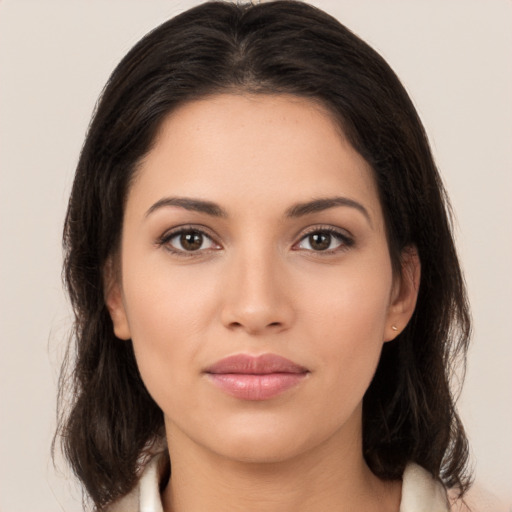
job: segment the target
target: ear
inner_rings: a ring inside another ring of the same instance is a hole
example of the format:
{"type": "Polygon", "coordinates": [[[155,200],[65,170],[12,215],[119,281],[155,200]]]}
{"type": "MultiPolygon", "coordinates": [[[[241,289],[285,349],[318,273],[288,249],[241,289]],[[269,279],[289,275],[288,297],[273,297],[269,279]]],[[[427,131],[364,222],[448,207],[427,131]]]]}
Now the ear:
{"type": "Polygon", "coordinates": [[[401,258],[401,275],[396,277],[392,292],[387,321],[384,336],[384,341],[391,341],[403,331],[412,316],[414,312],[419,290],[421,274],[421,265],[418,253],[415,246],[409,246],[402,251],[401,258]]]}
{"type": "Polygon", "coordinates": [[[131,336],[126,310],[123,299],[119,273],[116,268],[116,264],[113,262],[113,258],[109,258],[104,268],[103,278],[104,286],[104,297],[106,305],[113,323],[114,333],[118,339],[129,340],[131,336]]]}

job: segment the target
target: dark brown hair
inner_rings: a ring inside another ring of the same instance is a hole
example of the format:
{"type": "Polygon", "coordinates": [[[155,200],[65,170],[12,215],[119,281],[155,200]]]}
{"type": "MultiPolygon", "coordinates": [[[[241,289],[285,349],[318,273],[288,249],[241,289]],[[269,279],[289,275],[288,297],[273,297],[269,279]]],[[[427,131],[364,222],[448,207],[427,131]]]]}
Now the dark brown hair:
{"type": "Polygon", "coordinates": [[[142,458],[153,440],[162,435],[163,415],[140,379],[131,342],[117,340],[104,300],[103,275],[106,261],[118,250],[126,195],[139,161],[149,150],[163,119],[180,104],[217,93],[233,91],[267,94],[291,94],[321,102],[338,121],[354,147],[372,167],[384,213],[394,271],[399,272],[401,252],[410,245],[417,248],[423,269],[417,307],[409,324],[396,340],[385,344],[378,368],[363,401],[363,455],[374,473],[384,479],[399,479],[408,461],[420,464],[444,483],[464,491],[467,486],[467,441],[455,407],[449,381],[456,361],[464,368],[470,325],[465,289],[452,237],[448,202],[422,124],[403,86],[385,61],[371,48],[332,17],[312,6],[296,1],[280,1],[254,5],[210,2],[197,6],[164,23],[141,40],[118,65],[104,89],[81,152],[65,222],[64,241],[65,257],[64,276],[75,314],[74,343],[61,376],[60,434],[65,454],[98,510],[125,494],[135,485],[142,458]]]}

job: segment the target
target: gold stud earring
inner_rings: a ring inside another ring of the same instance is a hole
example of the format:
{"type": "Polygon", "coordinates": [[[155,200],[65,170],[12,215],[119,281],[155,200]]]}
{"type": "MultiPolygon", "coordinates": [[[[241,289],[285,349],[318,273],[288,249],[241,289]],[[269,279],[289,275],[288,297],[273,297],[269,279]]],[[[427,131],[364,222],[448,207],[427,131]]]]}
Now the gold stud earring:
{"type": "Polygon", "coordinates": [[[392,325],[391,327],[393,331],[398,331],[398,329],[396,325],[392,325]]]}

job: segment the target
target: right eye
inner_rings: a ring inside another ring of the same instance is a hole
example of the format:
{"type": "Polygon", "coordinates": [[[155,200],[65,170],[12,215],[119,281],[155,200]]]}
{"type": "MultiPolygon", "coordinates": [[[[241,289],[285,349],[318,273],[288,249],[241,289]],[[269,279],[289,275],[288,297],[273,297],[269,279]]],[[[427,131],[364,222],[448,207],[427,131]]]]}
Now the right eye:
{"type": "Polygon", "coordinates": [[[197,229],[185,228],[180,228],[164,235],[160,241],[160,245],[164,246],[169,250],[174,253],[186,255],[184,253],[196,253],[219,248],[218,244],[213,241],[212,238],[202,231],[197,229]]]}

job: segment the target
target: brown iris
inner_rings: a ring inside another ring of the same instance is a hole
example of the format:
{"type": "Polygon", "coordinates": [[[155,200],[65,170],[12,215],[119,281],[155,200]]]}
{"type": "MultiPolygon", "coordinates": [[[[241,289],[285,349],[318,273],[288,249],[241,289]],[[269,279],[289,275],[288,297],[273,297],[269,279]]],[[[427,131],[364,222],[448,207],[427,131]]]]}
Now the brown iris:
{"type": "Polygon", "coordinates": [[[195,251],[201,248],[203,241],[203,235],[198,232],[187,232],[180,235],[180,243],[183,248],[188,251],[195,251]]]}
{"type": "Polygon", "coordinates": [[[330,245],[331,241],[331,235],[327,233],[315,233],[308,236],[311,248],[318,251],[322,251],[328,249],[330,245]]]}

